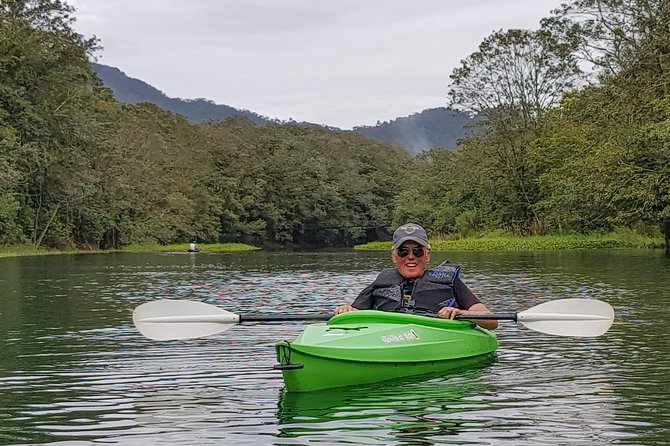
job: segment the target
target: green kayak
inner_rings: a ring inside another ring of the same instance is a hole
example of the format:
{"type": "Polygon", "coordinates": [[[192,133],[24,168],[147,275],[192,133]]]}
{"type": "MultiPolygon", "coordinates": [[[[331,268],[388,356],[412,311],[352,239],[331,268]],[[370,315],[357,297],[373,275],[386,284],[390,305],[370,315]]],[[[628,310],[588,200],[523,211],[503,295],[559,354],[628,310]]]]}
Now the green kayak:
{"type": "Polygon", "coordinates": [[[497,337],[490,331],[476,326],[473,322],[442,319],[417,315],[367,310],[342,313],[333,317],[325,324],[308,325],[294,342],[282,341],[276,344],[276,353],[279,364],[274,367],[282,371],[286,390],[290,392],[302,392],[389,380],[396,378],[438,372],[480,364],[490,360],[498,346],[497,337]]]}

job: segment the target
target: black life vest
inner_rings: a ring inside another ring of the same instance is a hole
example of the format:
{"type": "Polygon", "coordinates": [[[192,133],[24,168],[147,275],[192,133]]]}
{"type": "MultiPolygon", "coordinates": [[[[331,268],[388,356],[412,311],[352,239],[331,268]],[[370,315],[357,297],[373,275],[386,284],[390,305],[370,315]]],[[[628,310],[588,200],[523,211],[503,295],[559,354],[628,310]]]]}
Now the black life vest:
{"type": "Polygon", "coordinates": [[[421,278],[409,281],[401,276],[396,268],[383,269],[373,283],[372,288],[373,309],[385,311],[392,311],[425,314],[436,314],[440,308],[449,306],[458,307],[455,297],[454,284],[460,272],[460,267],[446,261],[431,269],[426,270],[421,278]]]}

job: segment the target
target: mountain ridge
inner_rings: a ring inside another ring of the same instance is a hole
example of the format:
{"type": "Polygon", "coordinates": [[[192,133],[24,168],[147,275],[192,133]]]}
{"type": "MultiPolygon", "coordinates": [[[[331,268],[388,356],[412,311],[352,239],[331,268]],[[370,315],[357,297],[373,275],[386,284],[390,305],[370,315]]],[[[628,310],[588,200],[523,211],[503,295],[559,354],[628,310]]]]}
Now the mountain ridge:
{"type": "MultiPolygon", "coordinates": [[[[467,126],[475,121],[466,114],[443,107],[424,110],[405,117],[400,117],[387,122],[379,122],[374,126],[356,126],[351,131],[359,133],[369,138],[398,145],[405,148],[413,155],[429,149],[454,149],[459,138],[465,135],[467,126]]],[[[216,103],[203,98],[193,99],[172,98],[144,81],[130,77],[118,68],[96,63],[91,63],[93,69],[104,85],[112,90],[114,96],[118,101],[132,104],[142,102],[148,102],[166,110],[183,115],[190,121],[195,123],[224,120],[233,116],[242,116],[258,124],[281,121],[263,116],[251,111],[216,103]]],[[[300,125],[321,125],[301,121],[300,125]]],[[[326,126],[333,130],[346,131],[336,127],[326,126]]]]}
{"type": "Polygon", "coordinates": [[[198,123],[213,120],[222,120],[232,116],[243,116],[256,123],[270,122],[271,120],[251,111],[238,109],[227,105],[217,104],[212,101],[203,98],[193,99],[171,98],[161,91],[147,83],[141,80],[127,76],[124,72],[117,68],[95,63],[91,63],[92,67],[105,86],[112,90],[116,99],[121,102],[132,104],[142,102],[150,102],[166,110],[186,116],[192,122],[198,123]]]}

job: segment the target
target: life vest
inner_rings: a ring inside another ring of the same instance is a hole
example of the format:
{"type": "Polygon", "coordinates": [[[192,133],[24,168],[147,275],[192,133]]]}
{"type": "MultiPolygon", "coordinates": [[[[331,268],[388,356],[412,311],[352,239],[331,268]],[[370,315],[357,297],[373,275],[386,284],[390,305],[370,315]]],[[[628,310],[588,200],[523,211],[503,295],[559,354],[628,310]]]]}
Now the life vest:
{"type": "Polygon", "coordinates": [[[445,261],[436,267],[426,270],[421,278],[410,281],[401,276],[395,267],[382,270],[372,285],[373,309],[387,311],[436,314],[440,308],[449,306],[458,307],[455,297],[454,284],[460,272],[460,266],[445,261]]]}

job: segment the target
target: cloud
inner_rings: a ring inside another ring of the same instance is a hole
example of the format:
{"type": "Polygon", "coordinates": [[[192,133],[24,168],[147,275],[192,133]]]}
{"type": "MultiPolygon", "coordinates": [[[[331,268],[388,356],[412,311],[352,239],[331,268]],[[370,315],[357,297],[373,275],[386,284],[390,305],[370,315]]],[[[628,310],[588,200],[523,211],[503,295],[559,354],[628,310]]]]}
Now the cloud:
{"type": "Polygon", "coordinates": [[[539,20],[560,4],[560,0],[472,0],[468,1],[436,0],[282,0],[192,0],[78,0],[69,2],[77,9],[76,30],[88,37],[97,35],[104,49],[98,54],[100,63],[117,67],[130,76],[141,79],[173,97],[210,99],[218,103],[251,110],[268,117],[320,123],[346,128],[356,125],[369,125],[446,104],[446,93],[450,72],[494,30],[512,28],[537,28],[539,20]]]}

